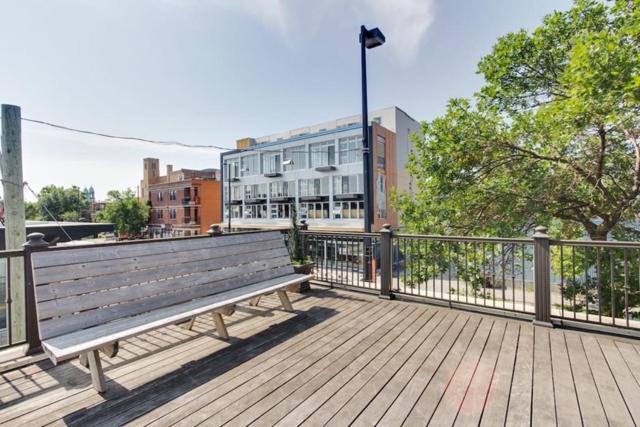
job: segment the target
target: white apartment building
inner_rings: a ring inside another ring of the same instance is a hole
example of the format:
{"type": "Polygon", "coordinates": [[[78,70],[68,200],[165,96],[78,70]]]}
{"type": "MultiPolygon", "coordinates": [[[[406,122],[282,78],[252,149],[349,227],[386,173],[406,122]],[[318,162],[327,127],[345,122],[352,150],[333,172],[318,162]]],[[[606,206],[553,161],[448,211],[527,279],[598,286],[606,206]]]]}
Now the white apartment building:
{"type": "MultiPolygon", "coordinates": [[[[298,218],[306,220],[311,229],[363,231],[364,225],[364,191],[362,153],[362,130],[360,116],[356,115],[290,131],[257,138],[245,138],[237,141],[237,149],[220,154],[223,178],[222,207],[225,228],[230,211],[232,228],[277,228],[290,226],[293,205],[297,206],[298,218]]],[[[403,192],[411,191],[411,181],[405,167],[410,149],[409,135],[420,130],[420,124],[396,106],[370,112],[369,130],[371,150],[373,192],[373,227],[378,230],[385,222],[397,226],[397,216],[389,206],[389,190],[394,187],[403,192]]]]}

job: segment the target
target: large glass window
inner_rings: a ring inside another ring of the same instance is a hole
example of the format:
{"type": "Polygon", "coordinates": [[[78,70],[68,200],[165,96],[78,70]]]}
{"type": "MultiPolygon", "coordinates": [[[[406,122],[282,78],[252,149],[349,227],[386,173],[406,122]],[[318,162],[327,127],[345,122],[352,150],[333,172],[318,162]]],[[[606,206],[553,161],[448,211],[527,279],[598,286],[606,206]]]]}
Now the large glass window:
{"type": "Polygon", "coordinates": [[[228,173],[229,175],[225,177],[225,181],[226,180],[240,177],[240,159],[236,158],[232,159],[230,159],[226,161],[228,169],[228,173]]]}
{"type": "Polygon", "coordinates": [[[329,202],[316,202],[314,203],[301,203],[300,205],[299,214],[301,219],[329,219],[329,202]]]}
{"type": "MultiPolygon", "coordinates": [[[[231,187],[231,199],[234,200],[242,200],[242,186],[238,185],[231,187]]],[[[225,204],[228,199],[228,188],[229,187],[225,186],[223,192],[224,190],[224,198],[225,204]]]]}
{"type": "Polygon", "coordinates": [[[264,174],[278,173],[281,172],[281,153],[264,153],[262,156],[262,170],[264,174]]]}
{"type": "Polygon", "coordinates": [[[306,168],[306,159],[307,155],[305,146],[295,146],[297,147],[284,148],[284,161],[291,160],[291,164],[284,165],[284,169],[285,171],[302,169],[306,168]]]}
{"type": "Polygon", "coordinates": [[[281,181],[279,182],[274,182],[269,184],[270,188],[270,198],[279,197],[295,197],[295,181],[281,181]]]}
{"type": "Polygon", "coordinates": [[[261,205],[249,205],[245,206],[244,217],[251,219],[267,219],[267,207],[265,203],[261,205]]]}
{"type": "Polygon", "coordinates": [[[260,174],[260,160],[258,154],[254,154],[250,155],[247,155],[241,158],[241,162],[242,176],[247,176],[256,175],[260,174]]]}
{"type": "Polygon", "coordinates": [[[339,163],[342,164],[353,163],[362,161],[362,140],[360,136],[353,136],[349,137],[339,138],[339,163]]]}
{"type": "Polygon", "coordinates": [[[360,219],[364,218],[364,201],[351,201],[349,202],[334,202],[334,219],[360,219]]]}
{"type": "Polygon", "coordinates": [[[267,195],[267,183],[263,183],[261,184],[245,185],[245,199],[266,199],[267,195]]]}
{"type": "Polygon", "coordinates": [[[332,139],[331,141],[326,141],[313,144],[310,145],[310,167],[313,168],[332,165],[335,165],[335,143],[332,139]]]}
{"type": "Polygon", "coordinates": [[[377,167],[381,169],[385,169],[385,154],[386,142],[384,137],[378,134],[377,139],[377,167]]]}
{"type": "Polygon", "coordinates": [[[334,187],[333,188],[334,194],[346,194],[363,193],[363,174],[358,175],[334,176],[333,183],[334,187]]]}
{"type": "Polygon", "coordinates": [[[322,177],[324,178],[305,179],[299,180],[299,195],[303,197],[304,196],[314,196],[329,195],[329,177],[322,177]]]}
{"type": "MultiPolygon", "coordinates": [[[[231,217],[236,219],[243,218],[243,209],[242,205],[232,205],[231,208],[231,217]]],[[[224,217],[228,219],[229,213],[228,204],[225,204],[224,217]]]]}
{"type": "Polygon", "coordinates": [[[271,213],[271,218],[280,219],[286,219],[290,218],[291,212],[291,203],[273,203],[270,205],[271,213]]]}

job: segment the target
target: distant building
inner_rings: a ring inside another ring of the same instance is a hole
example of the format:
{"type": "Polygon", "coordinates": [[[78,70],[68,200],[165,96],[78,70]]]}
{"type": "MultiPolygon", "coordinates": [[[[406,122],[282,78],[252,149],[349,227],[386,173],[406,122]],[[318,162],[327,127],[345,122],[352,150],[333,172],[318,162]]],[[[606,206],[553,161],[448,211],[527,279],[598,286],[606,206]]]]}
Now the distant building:
{"type": "Polygon", "coordinates": [[[169,237],[190,236],[205,234],[212,224],[221,222],[220,210],[219,206],[221,195],[220,173],[218,169],[208,169],[202,170],[182,169],[174,171],[172,165],[166,165],[166,175],[162,176],[159,171],[159,159],[145,158],[143,162],[143,178],[140,185],[141,192],[140,197],[150,206],[149,229],[151,237],[169,237]]]}
{"type": "MultiPolygon", "coordinates": [[[[237,149],[220,155],[223,174],[224,198],[222,203],[225,226],[230,210],[233,228],[289,227],[293,204],[297,205],[298,218],[306,219],[312,229],[328,229],[362,231],[364,227],[364,192],[362,152],[362,133],[361,116],[357,115],[259,138],[245,138],[237,141],[237,149]],[[230,208],[228,190],[231,186],[230,208]]],[[[406,167],[411,145],[409,136],[420,131],[420,124],[396,106],[368,113],[371,120],[368,126],[370,138],[373,204],[372,229],[379,230],[385,222],[398,227],[398,218],[390,203],[391,188],[403,192],[412,192],[412,183],[406,167]]]]}

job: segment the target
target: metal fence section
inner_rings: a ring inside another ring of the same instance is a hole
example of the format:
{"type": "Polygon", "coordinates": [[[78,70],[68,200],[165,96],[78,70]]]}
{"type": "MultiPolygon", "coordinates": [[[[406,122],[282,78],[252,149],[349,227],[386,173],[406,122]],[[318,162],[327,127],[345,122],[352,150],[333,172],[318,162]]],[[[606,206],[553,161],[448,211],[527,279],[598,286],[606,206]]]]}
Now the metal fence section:
{"type": "Polygon", "coordinates": [[[640,329],[640,243],[600,241],[576,241],[560,240],[551,242],[551,267],[553,272],[551,310],[554,317],[593,324],[634,329],[640,329]]]}
{"type": "Polygon", "coordinates": [[[316,280],[335,286],[350,287],[368,289],[380,289],[380,235],[376,233],[365,233],[319,232],[303,231],[306,256],[310,258],[314,265],[314,273],[316,280]]]}
{"type": "Polygon", "coordinates": [[[526,313],[535,313],[535,287],[533,277],[533,241],[529,239],[508,239],[429,236],[398,234],[392,237],[392,275],[391,292],[446,301],[526,313]]]}

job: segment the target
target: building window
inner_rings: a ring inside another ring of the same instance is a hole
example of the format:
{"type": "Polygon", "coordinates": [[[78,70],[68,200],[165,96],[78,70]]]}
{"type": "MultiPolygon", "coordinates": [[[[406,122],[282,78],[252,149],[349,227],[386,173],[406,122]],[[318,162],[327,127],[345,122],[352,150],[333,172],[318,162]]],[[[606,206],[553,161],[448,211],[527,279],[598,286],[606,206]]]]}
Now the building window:
{"type": "Polygon", "coordinates": [[[263,183],[261,184],[245,185],[245,199],[267,199],[267,183],[263,183]]]}
{"type": "Polygon", "coordinates": [[[329,219],[329,202],[317,202],[315,203],[301,203],[299,211],[300,211],[300,219],[329,219]]]}
{"type": "Polygon", "coordinates": [[[350,194],[363,193],[363,174],[358,175],[334,176],[333,183],[333,190],[334,194],[350,194]]]}
{"type": "Polygon", "coordinates": [[[175,209],[169,209],[169,218],[172,219],[176,219],[177,217],[177,210],[175,209]]]}
{"type": "Polygon", "coordinates": [[[241,162],[242,176],[247,176],[256,175],[260,174],[260,159],[258,154],[251,155],[247,155],[241,158],[241,162]]]}
{"type": "Polygon", "coordinates": [[[170,190],[169,193],[169,200],[176,200],[177,197],[176,190],[170,190]]]}
{"type": "MultiPolygon", "coordinates": [[[[243,218],[243,207],[240,205],[232,205],[231,208],[231,217],[235,219],[238,219],[243,218]]],[[[224,217],[228,219],[229,215],[229,213],[228,204],[225,204],[224,217]]]]}
{"type": "Polygon", "coordinates": [[[286,219],[290,218],[291,208],[291,203],[273,203],[270,205],[271,213],[271,218],[278,219],[286,219]]]}
{"type": "Polygon", "coordinates": [[[264,174],[278,173],[281,172],[281,153],[268,153],[262,155],[262,169],[264,174]]]}
{"type": "Polygon", "coordinates": [[[295,181],[282,181],[280,182],[274,182],[269,184],[270,190],[270,198],[281,197],[295,197],[295,181]]]}
{"type": "Polygon", "coordinates": [[[339,163],[344,164],[360,162],[362,161],[362,140],[360,136],[353,136],[349,137],[339,138],[339,163]]]}
{"type": "Polygon", "coordinates": [[[376,196],[377,208],[377,218],[381,219],[385,219],[387,217],[386,208],[386,183],[384,175],[378,175],[376,183],[377,197],[376,196]]]}
{"type": "Polygon", "coordinates": [[[240,170],[240,160],[237,158],[233,159],[230,159],[226,161],[227,165],[227,169],[228,168],[226,173],[228,174],[225,178],[225,180],[233,179],[235,178],[239,178],[240,176],[239,172],[240,170]]]}
{"type": "Polygon", "coordinates": [[[162,191],[158,191],[157,194],[157,201],[163,201],[163,193],[162,191]]]}
{"type": "Polygon", "coordinates": [[[305,146],[297,146],[295,147],[285,148],[283,157],[284,161],[291,160],[293,164],[284,165],[284,170],[286,171],[302,169],[306,168],[306,150],[305,146]]]}
{"type": "Polygon", "coordinates": [[[164,219],[163,218],[163,211],[164,210],[160,209],[156,211],[156,218],[160,220],[164,219]]]}
{"type": "Polygon", "coordinates": [[[360,219],[364,218],[364,201],[351,201],[349,202],[334,202],[334,219],[360,219]]]}
{"type": "Polygon", "coordinates": [[[332,139],[331,141],[326,141],[313,144],[309,145],[310,151],[310,167],[313,168],[325,166],[335,165],[335,143],[332,139]]]}
{"type": "Polygon", "coordinates": [[[299,194],[301,197],[308,196],[314,196],[329,195],[329,177],[322,177],[324,178],[306,179],[299,180],[299,194]]]}
{"type": "Polygon", "coordinates": [[[245,207],[244,217],[250,219],[268,219],[267,212],[267,206],[264,204],[260,205],[249,205],[245,207]]]}
{"type": "Polygon", "coordinates": [[[384,137],[378,134],[377,139],[377,167],[384,170],[385,168],[385,152],[386,142],[384,137]]]}

